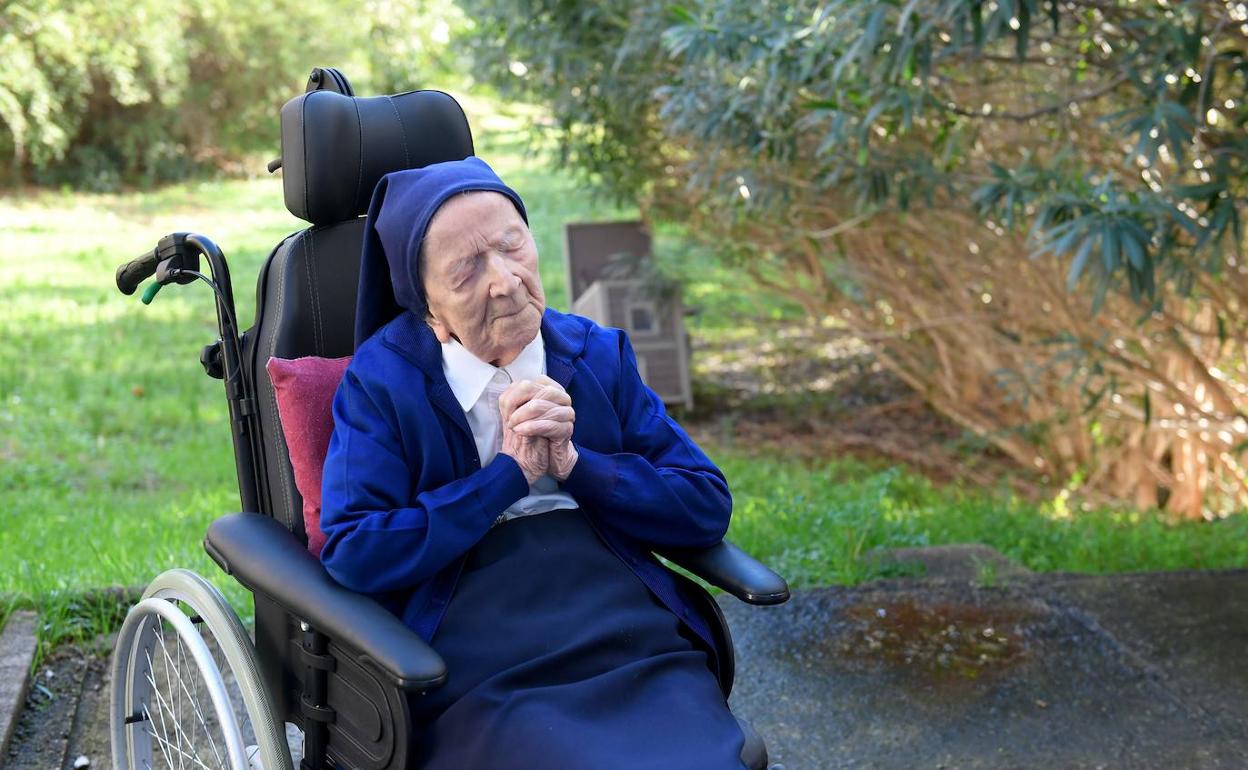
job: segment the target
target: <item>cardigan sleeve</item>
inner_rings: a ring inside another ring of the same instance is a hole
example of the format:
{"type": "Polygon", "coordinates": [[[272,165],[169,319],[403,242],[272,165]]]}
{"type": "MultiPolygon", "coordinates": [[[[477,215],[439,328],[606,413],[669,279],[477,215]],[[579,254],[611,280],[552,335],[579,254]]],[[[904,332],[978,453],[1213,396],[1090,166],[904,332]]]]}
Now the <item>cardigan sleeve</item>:
{"type": "Polygon", "coordinates": [[[412,489],[419,470],[408,466],[396,427],[349,368],[333,400],[334,429],[324,467],[321,525],[327,540],[320,559],[331,576],[343,586],[360,592],[377,593],[409,588],[432,577],[467,551],[484,536],[499,513],[528,493],[529,486],[516,460],[500,453],[488,466],[437,488],[414,493],[412,489]]]}
{"type": "Polygon", "coordinates": [[[667,413],[660,398],[642,381],[632,347],[624,332],[619,332],[620,365],[615,404],[621,427],[623,452],[604,454],[576,444],[579,457],[563,486],[599,520],[633,538],[654,547],[708,547],[722,540],[729,524],[733,504],[725,476],[667,413]]]}

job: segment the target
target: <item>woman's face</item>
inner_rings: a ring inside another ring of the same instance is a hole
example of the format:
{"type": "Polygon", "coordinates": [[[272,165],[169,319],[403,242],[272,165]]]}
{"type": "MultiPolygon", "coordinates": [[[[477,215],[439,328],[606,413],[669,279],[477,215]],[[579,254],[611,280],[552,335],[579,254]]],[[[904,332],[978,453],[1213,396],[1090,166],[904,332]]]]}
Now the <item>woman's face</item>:
{"type": "Polygon", "coordinates": [[[421,271],[429,312],[428,322],[441,343],[457,339],[479,359],[500,366],[509,364],[538,333],[546,302],[538,271],[538,255],[530,231],[511,200],[499,192],[479,191],[453,196],[440,207],[429,224],[424,244],[421,271]]]}

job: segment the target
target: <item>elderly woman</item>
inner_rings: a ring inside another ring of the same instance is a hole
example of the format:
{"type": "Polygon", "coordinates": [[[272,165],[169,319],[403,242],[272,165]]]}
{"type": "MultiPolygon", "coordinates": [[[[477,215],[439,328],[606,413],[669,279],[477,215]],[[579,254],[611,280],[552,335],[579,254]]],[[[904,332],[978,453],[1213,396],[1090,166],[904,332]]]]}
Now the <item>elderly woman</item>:
{"type": "Polygon", "coordinates": [[[375,190],[366,225],[354,357],[334,400],[335,427],[325,467],[323,497],[324,565],[337,582],[379,597],[445,658],[450,673],[445,687],[412,699],[419,766],[433,770],[560,768],[698,770],[740,769],[743,738],[711,671],[716,651],[707,627],[649,549],[656,546],[705,547],[720,541],[728,525],[732,502],[723,475],[672,419],[641,377],[625,333],[547,309],[523,201],[482,160],[471,158],[386,175],[375,190]]]}

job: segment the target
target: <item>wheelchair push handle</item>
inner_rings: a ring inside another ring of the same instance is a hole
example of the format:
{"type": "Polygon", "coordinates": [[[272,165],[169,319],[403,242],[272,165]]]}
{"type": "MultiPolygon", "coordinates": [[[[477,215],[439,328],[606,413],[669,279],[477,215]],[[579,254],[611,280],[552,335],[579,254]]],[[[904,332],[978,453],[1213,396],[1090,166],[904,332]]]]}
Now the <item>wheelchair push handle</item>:
{"type": "Polygon", "coordinates": [[[159,260],[157,248],[152,251],[118,267],[115,278],[117,287],[124,295],[132,295],[140,284],[154,273],[159,260]]]}
{"type": "Polygon", "coordinates": [[[195,246],[193,233],[178,232],[163,236],[153,250],[119,267],[115,276],[117,288],[125,295],[132,295],[143,281],[155,274],[158,282],[144,294],[144,304],[150,302],[159,286],[174,282],[182,284],[190,283],[197,278],[189,273],[200,271],[200,251],[195,246]],[[188,236],[193,239],[188,245],[188,236]]]}

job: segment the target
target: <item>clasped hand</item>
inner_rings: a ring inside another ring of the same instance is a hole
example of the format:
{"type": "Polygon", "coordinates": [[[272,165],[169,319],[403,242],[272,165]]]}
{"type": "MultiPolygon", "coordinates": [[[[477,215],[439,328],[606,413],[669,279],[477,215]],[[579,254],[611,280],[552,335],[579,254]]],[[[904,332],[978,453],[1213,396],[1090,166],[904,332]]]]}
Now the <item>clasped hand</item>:
{"type": "Polygon", "coordinates": [[[565,481],[577,459],[577,451],[571,440],[575,415],[570,396],[557,382],[544,374],[533,380],[524,380],[513,383],[500,395],[499,404],[503,435],[501,452],[509,455],[517,461],[530,485],[543,475],[549,474],[559,482],[565,481]]]}

